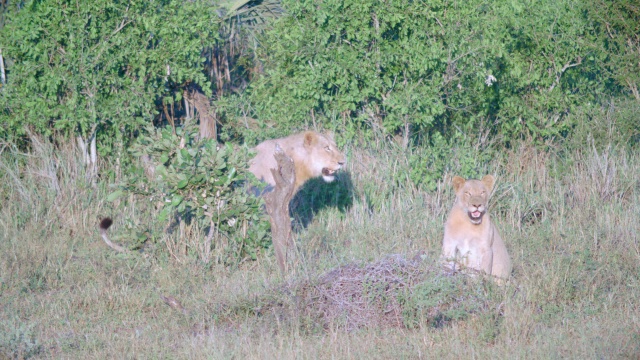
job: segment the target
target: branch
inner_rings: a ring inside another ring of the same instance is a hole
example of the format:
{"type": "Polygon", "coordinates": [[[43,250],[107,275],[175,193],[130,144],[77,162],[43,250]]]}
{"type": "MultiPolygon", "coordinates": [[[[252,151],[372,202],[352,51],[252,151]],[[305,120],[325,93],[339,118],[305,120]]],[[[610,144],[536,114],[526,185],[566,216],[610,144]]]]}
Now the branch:
{"type": "MultiPolygon", "coordinates": [[[[126,15],[122,20],[119,26],[112,32],[112,36],[119,32],[120,31],[127,25],[132,22],[134,21],[132,20],[126,21],[126,15]]],[[[129,7],[129,4],[128,4],[124,14],[128,13],[129,7]]]]}
{"type": "Polygon", "coordinates": [[[283,275],[287,272],[286,253],[287,248],[292,246],[291,235],[291,223],[289,213],[289,204],[294,193],[295,189],[295,167],[292,159],[286,155],[277,143],[274,157],[278,165],[276,169],[271,169],[276,184],[274,190],[264,196],[265,203],[267,211],[270,217],[272,238],[273,244],[278,265],[283,275]]]}
{"type": "Polygon", "coordinates": [[[129,20],[127,21],[124,19],[123,19],[119,26],[112,32],[111,36],[115,35],[116,34],[122,30],[125,26],[133,22],[133,20],[129,20]]]}
{"type": "Polygon", "coordinates": [[[559,84],[560,78],[567,69],[580,65],[582,61],[582,57],[579,56],[576,63],[571,64],[567,62],[556,76],[556,78],[554,82],[549,89],[548,92],[550,92],[559,84]]]}

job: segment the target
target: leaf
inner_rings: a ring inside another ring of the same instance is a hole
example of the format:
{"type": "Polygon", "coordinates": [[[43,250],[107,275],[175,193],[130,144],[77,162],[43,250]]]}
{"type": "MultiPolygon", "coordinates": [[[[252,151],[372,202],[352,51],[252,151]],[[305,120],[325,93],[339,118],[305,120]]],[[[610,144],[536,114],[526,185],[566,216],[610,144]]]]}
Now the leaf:
{"type": "Polygon", "coordinates": [[[177,187],[178,189],[182,189],[186,187],[189,183],[189,180],[187,179],[185,179],[178,182],[177,187]]]}
{"type": "Polygon", "coordinates": [[[183,201],[184,197],[180,195],[174,195],[171,201],[171,206],[175,207],[179,205],[183,201]]]}
{"type": "Polygon", "coordinates": [[[173,212],[173,206],[165,206],[158,216],[158,221],[162,223],[166,221],[171,213],[173,212]]]}
{"type": "Polygon", "coordinates": [[[119,190],[117,190],[108,195],[106,199],[107,201],[112,202],[121,197],[124,193],[123,191],[119,190]]]}

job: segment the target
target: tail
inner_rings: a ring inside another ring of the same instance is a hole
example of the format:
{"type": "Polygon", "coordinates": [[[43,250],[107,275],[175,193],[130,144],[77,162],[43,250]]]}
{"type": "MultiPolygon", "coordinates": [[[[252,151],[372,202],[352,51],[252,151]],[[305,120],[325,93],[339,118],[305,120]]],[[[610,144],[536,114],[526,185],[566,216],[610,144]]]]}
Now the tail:
{"type": "Polygon", "coordinates": [[[112,219],[107,217],[108,218],[103,218],[100,222],[99,227],[101,235],[102,238],[107,245],[118,252],[127,252],[127,249],[124,248],[118,245],[111,242],[107,235],[107,231],[112,224],[113,223],[112,219]]]}

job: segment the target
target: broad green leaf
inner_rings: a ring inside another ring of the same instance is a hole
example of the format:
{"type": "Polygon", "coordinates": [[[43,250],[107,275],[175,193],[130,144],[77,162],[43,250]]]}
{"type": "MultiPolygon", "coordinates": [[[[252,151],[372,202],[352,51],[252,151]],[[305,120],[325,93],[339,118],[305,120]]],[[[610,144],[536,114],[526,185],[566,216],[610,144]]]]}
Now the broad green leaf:
{"type": "Polygon", "coordinates": [[[189,183],[189,181],[188,179],[184,179],[180,181],[179,181],[177,185],[178,190],[179,189],[182,189],[186,187],[189,183]]]}
{"type": "Polygon", "coordinates": [[[117,190],[109,194],[106,199],[108,202],[112,202],[121,197],[125,193],[121,190],[117,190]]]}

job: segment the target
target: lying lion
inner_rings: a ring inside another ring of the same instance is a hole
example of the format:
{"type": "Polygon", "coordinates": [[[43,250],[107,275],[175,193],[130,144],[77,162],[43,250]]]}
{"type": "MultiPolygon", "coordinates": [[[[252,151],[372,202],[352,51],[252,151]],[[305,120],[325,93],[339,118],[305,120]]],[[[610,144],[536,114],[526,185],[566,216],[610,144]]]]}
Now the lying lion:
{"type": "Polygon", "coordinates": [[[338,149],[331,135],[326,135],[311,131],[296,134],[283,138],[267,140],[256,146],[255,150],[257,154],[250,162],[249,170],[259,179],[268,184],[265,193],[275,188],[275,181],[270,169],[278,167],[277,163],[274,157],[277,143],[285,154],[293,160],[295,169],[295,178],[294,193],[307,181],[312,178],[322,176],[326,182],[332,182],[335,178],[335,173],[345,165],[345,157],[338,149]]]}
{"type": "Polygon", "coordinates": [[[494,184],[494,176],[486,175],[480,180],[467,180],[458,176],[453,177],[453,184],[456,194],[456,202],[451,210],[444,227],[443,250],[442,257],[454,271],[457,264],[467,268],[482,271],[497,278],[498,282],[508,279],[512,270],[511,261],[504,243],[500,236],[487,211],[488,200],[494,184]]]}

